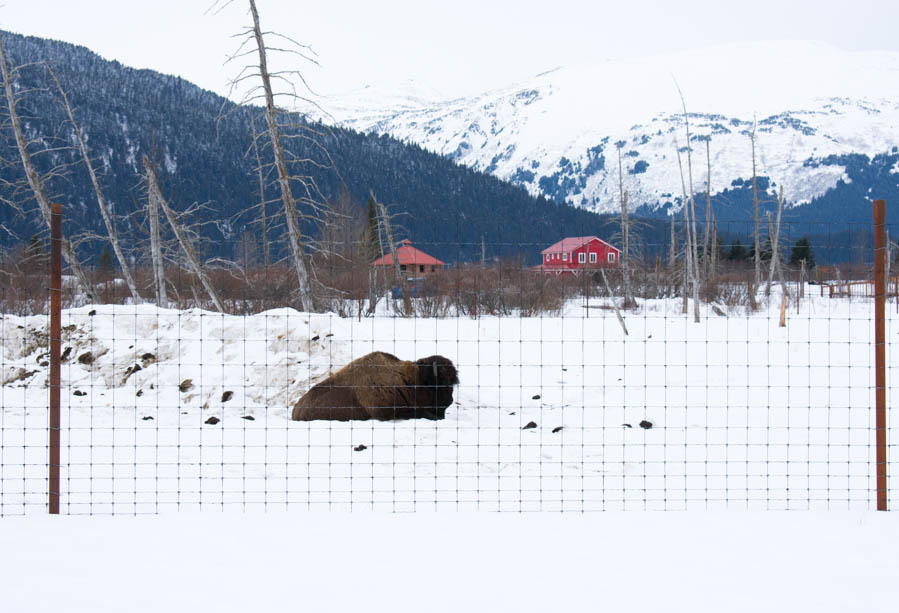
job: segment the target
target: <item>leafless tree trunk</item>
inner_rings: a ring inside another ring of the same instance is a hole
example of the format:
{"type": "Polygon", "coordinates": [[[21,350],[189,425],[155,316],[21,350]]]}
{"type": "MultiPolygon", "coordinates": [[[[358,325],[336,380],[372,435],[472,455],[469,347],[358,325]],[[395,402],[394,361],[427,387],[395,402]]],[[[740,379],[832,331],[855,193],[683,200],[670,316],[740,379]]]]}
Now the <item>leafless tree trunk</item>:
{"type": "MultiPolygon", "coordinates": [[[[688,218],[686,223],[685,252],[683,274],[683,286],[682,309],[682,313],[686,315],[689,312],[688,307],[688,298],[692,271],[691,252],[691,238],[689,228],[689,222],[688,218]]],[[[687,217],[687,209],[685,204],[685,217],[687,217]]]]}
{"type": "MultiPolygon", "coordinates": [[[[381,293],[378,287],[379,276],[377,268],[371,265],[370,280],[369,315],[375,312],[377,302],[381,293]]],[[[373,194],[370,194],[372,200],[375,204],[375,214],[377,218],[377,227],[378,239],[379,257],[382,258],[385,256],[383,231],[381,220],[381,212],[376,199],[373,194]]]]}
{"type": "Polygon", "coordinates": [[[710,283],[712,283],[716,280],[717,272],[718,245],[717,226],[716,222],[713,219],[712,225],[711,250],[709,254],[709,260],[710,262],[707,277],[710,283]]]}
{"type": "Polygon", "coordinates": [[[168,308],[168,301],[165,281],[160,232],[158,194],[150,186],[155,184],[155,180],[152,180],[148,172],[145,180],[148,186],[148,196],[147,201],[150,230],[151,258],[154,277],[155,294],[157,305],[162,308],[168,308]]]}
{"type": "MultiPolygon", "coordinates": [[[[772,261],[774,264],[774,271],[781,286],[784,299],[790,298],[790,290],[786,283],[779,257],[774,257],[776,254],[776,250],[772,245],[772,261]]],[[[769,231],[769,236],[774,236],[779,232],[775,230],[772,220],[772,217],[770,213],[767,214],[769,231]]]]}
{"type": "Polygon", "coordinates": [[[622,271],[623,297],[623,309],[632,308],[636,306],[636,302],[632,294],[630,283],[629,264],[629,230],[628,207],[628,196],[623,187],[623,178],[621,154],[621,147],[619,144],[618,151],[619,185],[620,205],[620,217],[622,241],[622,248],[620,256],[620,264],[622,271]]]}
{"type": "Polygon", "coordinates": [[[768,212],[769,234],[772,238],[772,252],[768,278],[765,291],[765,296],[770,296],[770,291],[776,267],[779,266],[779,256],[778,251],[779,235],[781,224],[781,217],[783,205],[783,186],[781,185],[778,196],[777,211],[777,217],[776,224],[773,229],[773,234],[770,230],[771,222],[771,214],[768,212]]]}
{"type": "MultiPolygon", "coordinates": [[[[694,319],[696,323],[700,322],[699,287],[700,282],[697,233],[696,227],[695,194],[692,173],[692,148],[689,127],[689,117],[684,97],[679,87],[675,81],[682,104],[685,124],[688,170],[689,194],[685,201],[685,206],[689,206],[689,214],[687,219],[691,260],[690,268],[693,278],[692,290],[694,305],[694,319]]],[[[682,182],[683,175],[681,170],[682,182]]]]}
{"type": "Polygon", "coordinates": [[[710,243],[711,207],[711,186],[710,182],[711,178],[710,149],[710,136],[706,136],[707,164],[707,176],[706,199],[705,228],[703,246],[703,255],[706,266],[706,280],[710,277],[709,267],[710,243]]]}
{"type": "Polygon", "coordinates": [[[670,232],[669,265],[669,267],[674,268],[676,264],[677,254],[678,249],[676,232],[675,227],[675,216],[673,212],[671,215],[670,232]]]}
{"type": "Polygon", "coordinates": [[[699,277],[698,267],[699,263],[698,252],[699,247],[697,237],[695,203],[695,193],[692,174],[692,150],[691,137],[689,129],[689,117],[684,97],[678,85],[677,88],[682,104],[685,126],[687,162],[688,170],[687,175],[689,190],[687,203],[689,204],[689,217],[688,222],[691,226],[691,238],[694,278],[698,283],[699,277]]]}
{"type": "Polygon", "coordinates": [[[692,194],[688,194],[684,177],[679,147],[675,141],[684,200],[684,211],[686,230],[684,281],[684,295],[682,308],[685,315],[688,311],[687,300],[688,284],[692,276],[692,292],[694,304],[694,321],[698,323],[700,318],[698,283],[698,267],[696,261],[696,244],[695,211],[691,205],[693,200],[692,194]]]}
{"type": "Polygon", "coordinates": [[[617,319],[623,330],[625,336],[629,334],[623,317],[615,301],[615,299],[607,279],[604,268],[599,268],[600,272],[611,301],[617,319]]]}
{"type": "Polygon", "coordinates": [[[757,185],[756,157],[755,153],[756,123],[754,119],[752,132],[750,134],[752,150],[752,184],[754,215],[754,250],[755,284],[757,288],[761,281],[760,228],[759,223],[759,206],[757,185]]]}
{"type": "Polygon", "coordinates": [[[276,166],[290,244],[298,281],[301,306],[304,311],[310,312],[314,309],[304,246],[297,216],[297,203],[291,188],[291,176],[289,172],[281,138],[271,80],[267,65],[266,50],[255,0],[248,0],[253,20],[253,30],[259,57],[259,69],[265,96],[266,119],[276,166]]]}
{"type": "Polygon", "coordinates": [[[371,194],[379,213],[380,221],[383,225],[387,240],[388,245],[393,259],[395,277],[400,284],[403,299],[404,311],[405,316],[411,316],[412,312],[411,298],[409,295],[409,289],[406,282],[406,276],[401,269],[395,243],[393,237],[390,219],[384,204],[380,202],[371,194]]]}
{"type": "Polygon", "coordinates": [[[155,172],[145,154],[142,159],[146,174],[150,197],[155,198],[157,203],[165,215],[186,257],[191,270],[198,278],[218,311],[223,313],[225,310],[222,302],[203,269],[180,225],[163,197],[159,188],[155,172]]]}
{"type": "MultiPolygon", "coordinates": [[[[800,268],[799,289],[799,299],[804,298],[805,294],[805,290],[804,288],[806,276],[806,261],[804,258],[800,260],[801,270],[800,268]]],[[[797,300],[797,310],[799,303],[797,300]]]]}
{"type": "Polygon", "coordinates": [[[268,269],[271,263],[270,254],[270,247],[268,237],[268,225],[266,205],[265,184],[262,162],[257,140],[260,137],[256,130],[254,115],[251,109],[250,117],[251,121],[253,149],[256,160],[257,174],[258,178],[261,233],[261,237],[263,252],[264,268],[268,269]]]}
{"type": "MultiPolygon", "coordinates": [[[[8,65],[2,43],[0,40],[0,68],[4,83],[4,91],[18,150],[29,186],[34,194],[42,216],[49,229],[51,219],[51,203],[44,189],[40,175],[33,165],[17,110],[12,79],[12,71],[8,65]]],[[[84,272],[71,244],[66,238],[62,240],[62,254],[76,278],[88,301],[93,302],[98,302],[98,295],[84,272]]]]}
{"type": "Polygon", "coordinates": [[[65,91],[53,70],[48,65],[47,70],[57,87],[69,120],[71,124],[83,159],[88,171],[94,189],[98,204],[108,235],[111,244],[120,266],[122,273],[133,299],[138,303],[142,300],[137,288],[126,259],[120,246],[115,226],[111,217],[100,185],[91,161],[86,144],[79,126],[74,117],[69,100],[65,91]]]}

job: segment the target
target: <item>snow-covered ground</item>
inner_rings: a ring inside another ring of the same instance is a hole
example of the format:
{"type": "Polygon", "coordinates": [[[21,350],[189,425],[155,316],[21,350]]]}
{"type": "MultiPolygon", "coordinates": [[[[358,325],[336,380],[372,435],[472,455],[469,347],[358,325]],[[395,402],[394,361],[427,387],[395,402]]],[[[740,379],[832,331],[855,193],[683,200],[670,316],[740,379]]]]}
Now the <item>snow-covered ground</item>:
{"type": "Polygon", "coordinates": [[[185,514],[148,517],[50,517],[4,518],[0,524],[0,611],[19,613],[57,611],[69,613],[131,612],[364,611],[502,612],[595,611],[721,613],[785,612],[789,611],[893,613],[899,601],[899,514],[867,512],[610,513],[594,514],[377,514],[361,513],[185,514]]]}
{"type": "MultiPolygon", "coordinates": [[[[68,514],[151,513],[181,510],[494,510],[513,511],[785,509],[869,510],[874,507],[874,435],[873,302],[869,299],[831,299],[812,296],[790,309],[786,328],[778,327],[779,303],[752,315],[738,309],[723,317],[706,306],[699,325],[681,315],[679,301],[648,301],[625,315],[628,336],[602,301],[571,301],[559,316],[484,318],[405,319],[384,314],[359,320],[283,309],[246,317],[141,306],[90,306],[64,311],[62,512],[68,514]],[[370,350],[388,351],[408,360],[440,352],[457,363],[461,382],[445,421],[291,423],[288,410],[312,382],[370,350]]],[[[0,318],[0,511],[4,515],[45,513],[47,481],[47,317],[0,318]]],[[[888,310],[887,339],[898,334],[895,304],[888,310]]],[[[896,500],[897,461],[890,461],[891,500],[896,500]]],[[[893,366],[888,370],[888,402],[899,382],[893,366]]],[[[899,360],[887,343],[888,364],[899,360]]]]}

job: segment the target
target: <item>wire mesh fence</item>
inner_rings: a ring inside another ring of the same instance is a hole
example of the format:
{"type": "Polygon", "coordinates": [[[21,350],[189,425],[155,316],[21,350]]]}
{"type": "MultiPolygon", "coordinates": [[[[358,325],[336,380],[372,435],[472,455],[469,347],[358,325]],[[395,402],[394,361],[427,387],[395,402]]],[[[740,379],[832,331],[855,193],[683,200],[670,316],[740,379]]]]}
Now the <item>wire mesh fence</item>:
{"type": "MultiPolygon", "coordinates": [[[[66,514],[130,514],[205,509],[308,509],[558,511],[726,509],[873,509],[877,498],[874,259],[871,224],[787,228],[777,254],[760,242],[758,273],[748,224],[717,222],[718,239],[691,264],[677,227],[631,249],[625,260],[615,238],[559,237],[558,243],[403,243],[374,261],[359,243],[314,259],[316,313],[296,310],[296,283],[288,266],[258,267],[248,256],[243,266],[208,271],[225,310],[217,313],[196,277],[174,266],[166,269],[169,305],[133,304],[116,275],[95,271],[102,304],[85,304],[76,286],[63,277],[60,346],[61,441],[59,506],[66,514]]],[[[0,325],[0,515],[45,512],[48,496],[50,337],[46,257],[32,249],[30,264],[8,269],[0,325]]],[[[895,363],[889,340],[898,332],[899,302],[894,279],[887,289],[886,365],[895,363]]],[[[889,399],[899,382],[887,368],[886,393],[889,399]]],[[[139,283],[152,288],[153,272],[137,271],[139,283]]],[[[895,450],[896,437],[887,431],[887,451],[895,450]]],[[[898,471],[894,459],[884,466],[891,477],[898,471]]]]}

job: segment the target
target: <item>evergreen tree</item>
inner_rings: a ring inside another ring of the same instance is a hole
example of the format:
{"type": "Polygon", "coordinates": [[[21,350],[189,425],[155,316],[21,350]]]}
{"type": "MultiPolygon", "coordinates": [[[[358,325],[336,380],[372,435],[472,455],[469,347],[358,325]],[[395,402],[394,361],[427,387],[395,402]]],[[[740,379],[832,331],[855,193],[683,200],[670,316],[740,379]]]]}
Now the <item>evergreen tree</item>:
{"type": "MultiPolygon", "coordinates": [[[[760,248],[760,260],[766,262],[770,262],[773,251],[770,237],[765,239],[760,248]]],[[[755,248],[754,244],[750,244],[747,254],[747,257],[754,260],[755,256],[755,248]]]]}
{"type": "Polygon", "coordinates": [[[727,255],[727,259],[733,261],[745,261],[748,257],[748,252],[746,248],[742,245],[739,239],[736,239],[729,251],[727,255]]]}
{"type": "Polygon", "coordinates": [[[712,254],[711,251],[714,250],[716,251],[714,255],[717,262],[720,262],[729,257],[725,250],[724,242],[719,235],[714,244],[710,245],[710,249],[709,258],[712,254]]]}
{"type": "Polygon", "coordinates": [[[789,262],[791,266],[800,266],[801,260],[805,260],[807,269],[811,269],[815,267],[815,259],[807,236],[803,236],[793,246],[789,262]]]}
{"type": "Polygon", "coordinates": [[[114,267],[112,255],[107,245],[104,245],[103,249],[97,260],[97,270],[104,278],[111,276],[114,272],[114,267]]]}
{"type": "Polygon", "coordinates": [[[378,220],[374,199],[369,197],[367,204],[367,216],[361,239],[362,246],[362,250],[367,262],[372,262],[381,256],[378,228],[378,220]]]}

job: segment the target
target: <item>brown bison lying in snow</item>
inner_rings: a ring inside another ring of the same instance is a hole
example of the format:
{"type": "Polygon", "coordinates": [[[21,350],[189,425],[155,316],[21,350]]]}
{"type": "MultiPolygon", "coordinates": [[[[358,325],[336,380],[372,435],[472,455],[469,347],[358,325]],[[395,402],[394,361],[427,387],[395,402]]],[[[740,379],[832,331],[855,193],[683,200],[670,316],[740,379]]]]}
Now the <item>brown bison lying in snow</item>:
{"type": "Polygon", "coordinates": [[[453,401],[453,386],[459,383],[456,369],[452,362],[439,354],[409,363],[385,352],[373,352],[351,362],[334,374],[311,388],[295,405],[292,412],[292,419],[299,421],[326,420],[389,420],[422,418],[434,420],[444,419],[446,409],[453,401]]]}

